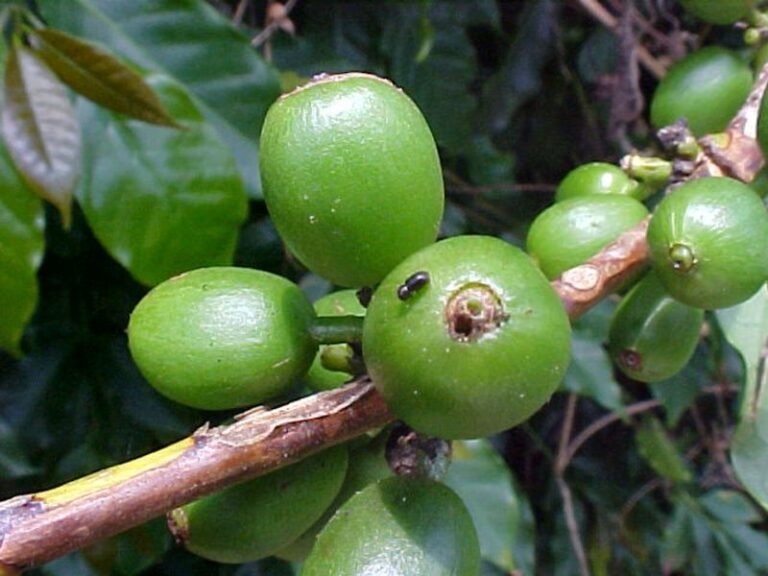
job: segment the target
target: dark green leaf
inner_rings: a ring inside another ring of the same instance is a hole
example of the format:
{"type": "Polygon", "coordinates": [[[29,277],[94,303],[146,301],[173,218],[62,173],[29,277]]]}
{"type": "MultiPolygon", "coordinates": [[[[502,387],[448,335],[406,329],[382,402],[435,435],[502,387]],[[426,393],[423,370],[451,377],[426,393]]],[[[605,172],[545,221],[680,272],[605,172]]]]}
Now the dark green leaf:
{"type": "Polygon", "coordinates": [[[543,86],[543,69],[554,53],[558,33],[556,29],[557,23],[558,3],[551,0],[543,0],[538,2],[526,3],[518,35],[506,56],[505,60],[500,69],[484,87],[480,107],[480,122],[489,131],[500,132],[508,126],[511,116],[523,105],[538,94],[543,86]]]}
{"type": "MultiPolygon", "coordinates": [[[[744,523],[734,523],[721,526],[725,537],[724,539],[727,545],[725,549],[729,551],[738,552],[745,562],[756,568],[761,570],[763,574],[768,565],[768,536],[758,527],[753,527],[744,523]]],[[[731,572],[735,574],[741,574],[737,572],[731,572]]]]}
{"type": "Polygon", "coordinates": [[[756,410],[768,410],[768,406],[764,406],[767,396],[762,386],[768,387],[768,370],[765,365],[766,361],[764,351],[768,343],[768,289],[761,289],[749,300],[735,307],[717,311],[717,318],[727,339],[741,353],[746,369],[746,385],[741,413],[742,418],[753,417],[756,410]]]}
{"type": "Polygon", "coordinates": [[[690,469],[667,434],[660,421],[653,417],[646,417],[641,425],[637,430],[635,437],[640,455],[647,461],[657,474],[672,481],[686,483],[691,481],[692,477],[690,469]]]}
{"type": "Polygon", "coordinates": [[[508,571],[512,571],[516,567],[526,573],[533,573],[534,529],[527,501],[517,488],[509,469],[487,440],[454,442],[453,461],[444,482],[453,488],[463,500],[473,517],[480,541],[482,558],[508,571]]]}
{"type": "Polygon", "coordinates": [[[456,153],[466,148],[472,135],[472,125],[477,105],[476,97],[470,92],[469,87],[476,74],[475,52],[464,30],[467,20],[467,13],[445,2],[438,2],[429,7],[429,17],[434,33],[428,57],[419,61],[420,39],[420,18],[418,6],[399,6],[385,22],[382,37],[382,49],[389,57],[388,75],[415,100],[424,114],[439,145],[449,153],[456,153]]]}
{"type": "Polygon", "coordinates": [[[31,475],[36,472],[35,468],[31,465],[18,441],[16,434],[10,426],[2,419],[0,419],[0,478],[7,479],[23,477],[31,475]]]}
{"type": "Polygon", "coordinates": [[[499,23],[499,10],[495,3],[483,0],[479,2],[431,2],[426,13],[432,32],[428,55],[423,58],[423,9],[419,4],[400,2],[308,3],[305,9],[307,25],[298,39],[275,44],[275,60],[283,68],[293,69],[306,76],[322,72],[362,70],[387,76],[408,93],[422,110],[440,146],[453,155],[469,146],[478,99],[470,87],[478,75],[477,55],[467,33],[469,26],[495,27],[499,23]]]}
{"type": "Polygon", "coordinates": [[[622,409],[621,390],[613,375],[612,365],[608,356],[599,341],[586,334],[579,331],[574,331],[572,341],[572,359],[563,383],[564,388],[579,395],[591,398],[609,410],[617,411],[622,409]]]}
{"type": "Polygon", "coordinates": [[[16,354],[20,353],[19,344],[23,330],[36,307],[38,291],[36,273],[42,257],[44,247],[43,234],[43,213],[41,202],[19,177],[4,146],[0,142],[0,300],[3,304],[0,316],[0,347],[16,354]]]}
{"type": "Polygon", "coordinates": [[[709,576],[712,574],[721,574],[721,560],[714,545],[714,539],[710,524],[704,516],[699,514],[691,514],[692,533],[695,551],[691,556],[693,571],[697,576],[709,576]]]}
{"type": "Polygon", "coordinates": [[[731,459],[736,473],[744,486],[750,494],[754,498],[768,511],[768,469],[768,443],[765,432],[768,428],[768,412],[762,411],[757,414],[757,419],[748,418],[742,419],[735,431],[731,445],[731,459]]]}
{"type": "MultiPolygon", "coordinates": [[[[498,149],[488,136],[479,136],[472,139],[471,144],[468,148],[467,153],[468,174],[474,184],[485,185],[514,183],[514,170],[515,164],[513,155],[498,149]]],[[[486,186],[492,190],[494,186],[486,186]]]]}
{"type": "Polygon", "coordinates": [[[467,232],[467,218],[465,212],[455,203],[447,200],[445,204],[443,216],[440,226],[440,236],[445,237],[459,235],[467,232]]]}
{"type": "Polygon", "coordinates": [[[65,88],[45,64],[30,50],[20,45],[9,50],[4,79],[4,104],[2,112],[2,131],[5,142],[16,166],[30,184],[40,195],[58,208],[65,226],[69,225],[71,210],[72,195],[80,174],[80,154],[81,150],[80,131],[75,114],[69,101],[65,88]]]}
{"type": "Polygon", "coordinates": [[[60,31],[51,29],[40,29],[32,32],[36,52],[58,76],[61,80],[74,90],[98,104],[112,110],[150,123],[167,126],[179,127],[168,114],[157,97],[140,75],[103,49],[92,43],[81,40],[60,31]]]}
{"type": "Polygon", "coordinates": [[[706,366],[709,357],[701,345],[696,351],[693,358],[681,372],[670,378],[661,382],[654,383],[650,388],[653,396],[661,402],[666,411],[667,425],[671,427],[676,425],[681,417],[693,404],[703,388],[711,379],[706,366]]]}
{"type": "Polygon", "coordinates": [[[763,289],[747,302],[733,308],[717,311],[718,320],[728,340],[740,352],[746,368],[745,389],[742,397],[741,420],[736,430],[731,447],[731,456],[736,474],[750,493],[768,511],[768,478],[764,472],[768,467],[768,396],[765,391],[768,387],[768,372],[764,350],[768,342],[768,291],[763,289]]]}
{"type": "Polygon", "coordinates": [[[668,566],[671,571],[675,571],[683,567],[687,562],[690,549],[693,545],[693,532],[690,513],[687,507],[683,503],[676,503],[670,519],[666,525],[663,536],[661,550],[662,560],[665,566],[668,566]]]}
{"type": "Polygon", "coordinates": [[[266,110],[279,94],[279,80],[276,73],[249,44],[249,40],[234,28],[229,21],[202,0],[133,0],[129,2],[118,2],[107,0],[41,0],[37,3],[50,25],[77,36],[101,43],[119,55],[148,70],[164,72],[186,85],[195,97],[204,103],[200,108],[234,154],[249,194],[253,197],[261,197],[257,144],[266,110]]]}
{"type": "Polygon", "coordinates": [[[171,545],[171,537],[164,518],[159,518],[139,526],[115,537],[116,551],[113,570],[122,576],[133,576],[155,563],[171,545]]]}
{"type": "Polygon", "coordinates": [[[734,542],[724,534],[720,532],[715,532],[714,537],[717,544],[717,549],[722,556],[725,565],[724,574],[731,574],[741,576],[758,576],[758,574],[752,567],[746,558],[742,555],[740,550],[734,546],[734,542]]]}
{"type": "Polygon", "coordinates": [[[596,83],[606,76],[614,73],[621,47],[619,37],[614,31],[602,27],[595,30],[582,45],[577,58],[577,65],[580,79],[589,83],[596,83]]]}
{"type": "Polygon", "coordinates": [[[719,521],[727,523],[737,523],[746,524],[759,522],[761,517],[756,508],[750,499],[742,493],[732,490],[719,489],[712,490],[703,495],[699,500],[702,505],[712,516],[716,517],[719,521]]]}
{"type": "Polygon", "coordinates": [[[246,214],[246,198],[230,150],[222,144],[216,133],[203,119],[202,114],[183,87],[166,77],[155,74],[146,80],[160,96],[167,108],[187,129],[180,131],[157,127],[116,117],[86,101],[80,102],[78,108],[86,131],[84,161],[89,177],[79,188],[77,194],[89,223],[103,246],[142,283],[153,285],[177,273],[199,267],[230,264],[233,256],[239,226],[246,214]]]}
{"type": "Polygon", "coordinates": [[[90,566],[82,553],[77,552],[55,560],[45,565],[42,569],[42,573],[46,576],[71,576],[76,574],[79,576],[99,576],[99,572],[90,566]]]}

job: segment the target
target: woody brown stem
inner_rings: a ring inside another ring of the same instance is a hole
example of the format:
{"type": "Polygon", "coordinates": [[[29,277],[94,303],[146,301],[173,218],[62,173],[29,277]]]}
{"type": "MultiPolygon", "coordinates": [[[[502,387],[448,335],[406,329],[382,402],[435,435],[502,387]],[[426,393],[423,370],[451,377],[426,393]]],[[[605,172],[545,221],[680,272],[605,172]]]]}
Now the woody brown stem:
{"type": "MultiPolygon", "coordinates": [[[[25,568],[41,564],[147,521],[177,507],[230,485],[264,474],[390,422],[393,418],[387,406],[367,379],[336,390],[320,393],[272,410],[261,408],[246,412],[233,423],[215,428],[198,430],[190,437],[158,451],[124,464],[113,467],[45,492],[15,497],[0,503],[0,576],[10,576],[25,568]]],[[[645,226],[643,222],[583,265],[568,271],[552,284],[572,318],[576,318],[622,283],[644,265],[647,255],[644,239],[645,226]]]]}
{"type": "Polygon", "coordinates": [[[392,420],[390,412],[369,381],[361,381],[336,390],[320,393],[273,410],[264,409],[247,412],[231,424],[210,429],[203,428],[184,440],[133,461],[104,470],[46,492],[15,497],[0,503],[0,576],[10,576],[28,567],[41,564],[147,521],[172,509],[227,486],[268,472],[297,461],[311,454],[359,435],[372,428],[381,426],[392,420]]]}
{"type": "Polygon", "coordinates": [[[583,264],[566,271],[551,284],[560,297],[570,318],[574,321],[607,295],[618,289],[647,266],[648,252],[646,241],[646,232],[650,219],[650,215],[622,235],[614,242],[583,264]]]}

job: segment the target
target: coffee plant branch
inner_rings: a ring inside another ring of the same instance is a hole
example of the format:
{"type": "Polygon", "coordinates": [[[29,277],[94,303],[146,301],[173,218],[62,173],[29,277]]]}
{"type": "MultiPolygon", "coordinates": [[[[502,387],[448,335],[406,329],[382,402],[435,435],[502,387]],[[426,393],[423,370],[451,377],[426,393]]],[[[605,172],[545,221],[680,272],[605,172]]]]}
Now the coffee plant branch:
{"type": "MultiPolygon", "coordinates": [[[[209,429],[203,427],[187,438],[151,454],[98,472],[45,492],[15,497],[0,503],[0,576],[8,576],[28,567],[41,564],[147,521],[177,507],[235,483],[261,475],[297,461],[313,453],[387,424],[393,417],[369,380],[361,380],[337,390],[319,393],[272,410],[260,407],[244,413],[232,423],[209,429]]],[[[638,227],[620,238],[586,263],[565,273],[553,284],[572,318],[580,315],[645,265],[647,257],[643,227],[638,227]]]]}
{"type": "MultiPolygon", "coordinates": [[[[92,474],[48,491],[14,497],[0,503],[0,576],[11,576],[148,521],[172,509],[233,484],[262,475],[391,422],[394,418],[369,379],[361,379],[342,388],[313,395],[274,409],[259,407],[241,414],[232,423],[213,428],[202,427],[189,437],[148,455],[92,474]]],[[[565,272],[552,283],[572,320],[577,318],[644,268],[649,257],[644,235],[648,224],[645,219],[585,263],[565,272]]],[[[720,152],[713,156],[702,145],[701,164],[715,170],[723,159],[740,160],[735,156],[747,150],[752,157],[749,163],[739,162],[742,178],[749,182],[763,163],[758,149],[749,145],[751,121],[735,122],[731,125],[728,140],[716,143],[720,152]]],[[[758,97],[750,97],[737,118],[756,116],[759,101],[768,79],[766,67],[754,87],[758,97]]],[[[721,172],[734,173],[727,166],[721,172]]],[[[570,456],[576,451],[571,444],[570,456]]]]}

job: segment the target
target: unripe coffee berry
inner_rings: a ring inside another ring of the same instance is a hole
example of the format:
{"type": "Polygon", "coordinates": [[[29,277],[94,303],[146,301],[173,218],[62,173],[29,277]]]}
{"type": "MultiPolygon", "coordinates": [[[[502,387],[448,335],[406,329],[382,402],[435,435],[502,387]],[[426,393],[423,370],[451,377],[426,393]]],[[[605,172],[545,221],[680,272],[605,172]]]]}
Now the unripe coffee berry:
{"type": "Polygon", "coordinates": [[[653,268],[666,289],[675,298],[688,305],[705,309],[713,309],[733,306],[748,299],[768,281],[768,213],[762,201],[754,191],[745,184],[729,178],[708,177],[687,182],[665,198],[657,207],[651,220],[647,236],[653,268]]]}
{"type": "Polygon", "coordinates": [[[522,251],[496,238],[477,236],[460,236],[441,241],[409,257],[386,276],[375,292],[364,321],[363,348],[366,364],[374,382],[397,416],[419,432],[445,438],[481,437],[502,431],[527,419],[549,399],[563,377],[570,358],[570,325],[562,304],[543,275],[522,251]],[[420,272],[427,272],[430,279],[406,299],[400,299],[399,290],[405,280],[420,272]]]}
{"type": "Polygon", "coordinates": [[[261,135],[260,162],[265,201],[277,229],[288,247],[308,269],[338,285],[351,287],[375,285],[401,260],[435,240],[443,210],[443,180],[437,149],[428,125],[416,105],[400,90],[388,81],[369,74],[353,73],[320,77],[279,99],[268,112],[261,135]]]}
{"type": "Polygon", "coordinates": [[[221,267],[195,270],[170,279],[157,286],[143,298],[132,313],[128,329],[130,351],[142,374],[160,393],[177,402],[201,409],[227,409],[259,403],[284,392],[307,370],[318,347],[308,332],[315,317],[312,307],[298,286],[283,277],[254,269],[221,267]]]}

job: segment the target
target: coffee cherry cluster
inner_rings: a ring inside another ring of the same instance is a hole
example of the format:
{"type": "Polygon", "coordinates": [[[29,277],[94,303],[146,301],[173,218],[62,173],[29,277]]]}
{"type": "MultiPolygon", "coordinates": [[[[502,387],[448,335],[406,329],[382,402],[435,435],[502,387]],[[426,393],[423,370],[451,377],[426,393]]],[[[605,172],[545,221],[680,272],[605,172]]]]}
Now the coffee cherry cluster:
{"type": "MultiPolygon", "coordinates": [[[[155,388],[171,399],[200,409],[233,409],[278,398],[301,380],[313,391],[330,389],[367,373],[396,416],[419,433],[449,440],[495,435],[524,421],[545,405],[562,380],[570,362],[570,322],[549,280],[580,264],[649,215],[642,201],[659,190],[659,183],[631,177],[614,166],[595,162],[576,169],[562,181],[553,204],[530,227],[526,252],[499,239],[485,236],[462,236],[436,241],[443,207],[441,164],[428,126],[415,104],[389,81],[359,73],[318,78],[275,102],[263,125],[260,165],[267,208],[286,246],[307,269],[348,290],[328,295],[312,306],[298,287],[288,280],[259,270],[220,268],[193,271],[157,286],[136,306],[128,330],[131,352],[142,373],[155,388]]],[[[168,516],[175,535],[193,552],[221,562],[248,562],[271,554],[305,562],[304,574],[372,574],[391,550],[398,550],[404,574],[478,574],[478,540],[464,504],[449,489],[434,480],[394,477],[385,462],[382,437],[328,450],[291,466],[178,509],[168,516]],[[413,530],[402,531],[402,522],[413,522],[413,530]]],[[[634,278],[613,318],[608,347],[617,367],[631,378],[649,383],[668,378],[687,364],[699,338],[705,310],[739,304],[764,287],[768,276],[768,215],[761,199],[747,186],[726,177],[689,181],[659,202],[647,232],[652,266],[642,279],[634,278]]],[[[686,111],[670,108],[662,85],[652,115],[658,123],[686,111]]],[[[685,86],[695,62],[670,75],[669,83],[685,86]]],[[[701,56],[707,65],[732,66],[719,54],[701,56]]]]}

